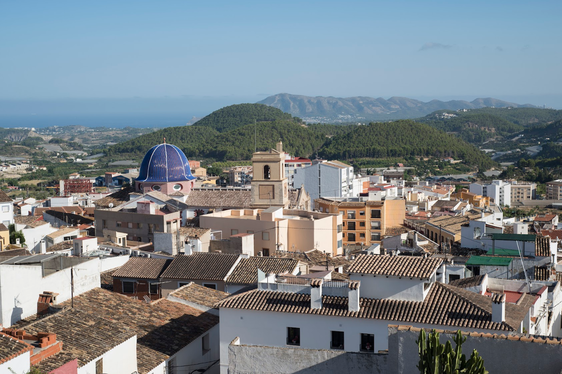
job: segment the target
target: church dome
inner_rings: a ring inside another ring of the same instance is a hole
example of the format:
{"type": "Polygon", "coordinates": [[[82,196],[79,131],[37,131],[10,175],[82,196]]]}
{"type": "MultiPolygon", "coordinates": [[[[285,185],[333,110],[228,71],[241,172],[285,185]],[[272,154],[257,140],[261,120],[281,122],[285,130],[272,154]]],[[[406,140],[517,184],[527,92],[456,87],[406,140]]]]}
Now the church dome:
{"type": "Polygon", "coordinates": [[[195,179],[191,172],[188,160],[184,153],[177,147],[173,145],[164,143],[154,146],[148,151],[144,157],[140,167],[139,177],[135,180],[138,182],[174,182],[187,181],[195,179]]]}

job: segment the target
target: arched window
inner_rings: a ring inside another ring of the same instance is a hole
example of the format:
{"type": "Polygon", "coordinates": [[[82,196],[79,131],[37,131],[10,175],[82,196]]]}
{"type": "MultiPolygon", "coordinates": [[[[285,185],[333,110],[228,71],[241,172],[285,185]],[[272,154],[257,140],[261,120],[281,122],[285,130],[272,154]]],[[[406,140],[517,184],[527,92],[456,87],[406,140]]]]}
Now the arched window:
{"type": "Polygon", "coordinates": [[[264,168],[264,179],[271,179],[271,171],[269,165],[265,165],[264,168]]]}

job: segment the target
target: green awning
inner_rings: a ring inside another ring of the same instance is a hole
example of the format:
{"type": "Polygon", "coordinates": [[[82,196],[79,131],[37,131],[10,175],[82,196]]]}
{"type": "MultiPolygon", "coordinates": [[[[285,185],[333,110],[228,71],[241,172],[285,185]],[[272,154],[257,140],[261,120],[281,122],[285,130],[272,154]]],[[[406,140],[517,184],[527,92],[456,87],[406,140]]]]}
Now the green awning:
{"type": "Polygon", "coordinates": [[[513,258],[500,257],[484,256],[471,256],[466,263],[467,266],[473,265],[478,266],[509,266],[513,258]]]}
{"type": "Polygon", "coordinates": [[[492,240],[498,240],[515,241],[519,241],[534,242],[536,238],[536,235],[522,234],[507,234],[493,233],[491,234],[492,240]]]}

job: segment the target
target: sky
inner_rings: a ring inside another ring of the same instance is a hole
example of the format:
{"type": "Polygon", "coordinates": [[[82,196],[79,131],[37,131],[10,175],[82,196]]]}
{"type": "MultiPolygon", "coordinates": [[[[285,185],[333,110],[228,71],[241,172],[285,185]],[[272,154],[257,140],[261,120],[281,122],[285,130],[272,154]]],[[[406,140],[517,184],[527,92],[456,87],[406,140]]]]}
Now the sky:
{"type": "Polygon", "coordinates": [[[213,108],[240,102],[254,102],[278,93],[340,97],[361,96],[382,97],[403,96],[427,101],[489,97],[562,109],[562,1],[557,1],[324,1],[116,1],[81,2],[71,1],[0,1],[0,115],[71,113],[83,107],[114,113],[134,110],[155,113],[182,107],[196,115],[213,108]]]}

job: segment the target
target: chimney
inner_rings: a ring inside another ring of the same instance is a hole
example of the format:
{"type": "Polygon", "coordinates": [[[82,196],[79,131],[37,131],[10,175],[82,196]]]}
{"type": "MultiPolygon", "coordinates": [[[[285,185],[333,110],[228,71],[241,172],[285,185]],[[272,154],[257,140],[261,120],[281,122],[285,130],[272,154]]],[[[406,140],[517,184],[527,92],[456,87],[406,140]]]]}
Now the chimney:
{"type": "Polygon", "coordinates": [[[277,152],[282,153],[283,153],[282,141],[280,141],[276,144],[276,148],[277,152]]]}
{"type": "Polygon", "coordinates": [[[44,291],[44,292],[40,294],[38,299],[37,306],[37,314],[40,315],[44,315],[48,313],[49,312],[49,308],[55,303],[56,303],[56,298],[58,295],[58,293],[56,293],[48,291],[44,291]]]}
{"type": "Polygon", "coordinates": [[[45,254],[46,252],[46,244],[45,240],[41,240],[40,243],[40,252],[41,254],[45,254]]]}
{"type": "Polygon", "coordinates": [[[360,308],[360,281],[350,281],[348,284],[349,289],[348,294],[348,308],[349,312],[359,312],[360,308]]]}
{"type": "Polygon", "coordinates": [[[321,309],[322,307],[322,283],[323,283],[322,279],[312,279],[310,283],[311,289],[311,308],[314,309],[321,309]]]}
{"type": "Polygon", "coordinates": [[[492,322],[501,323],[505,321],[505,301],[506,299],[505,294],[493,293],[492,296],[492,322]]]}

